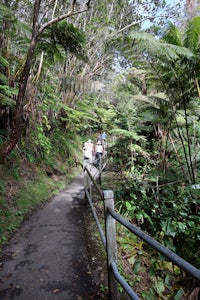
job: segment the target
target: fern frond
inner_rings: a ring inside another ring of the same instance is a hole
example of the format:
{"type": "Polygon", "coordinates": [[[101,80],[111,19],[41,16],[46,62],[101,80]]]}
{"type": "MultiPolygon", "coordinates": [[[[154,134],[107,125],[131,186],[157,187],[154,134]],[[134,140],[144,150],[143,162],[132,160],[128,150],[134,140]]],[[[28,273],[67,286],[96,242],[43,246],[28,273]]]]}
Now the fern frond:
{"type": "Polygon", "coordinates": [[[133,100],[138,104],[144,103],[151,104],[151,106],[153,106],[155,108],[159,109],[159,106],[157,104],[153,103],[152,98],[151,100],[149,96],[145,96],[140,94],[141,95],[137,95],[131,96],[132,101],[133,100]]]}
{"type": "Polygon", "coordinates": [[[142,156],[146,158],[149,158],[150,156],[151,155],[140,146],[136,144],[132,144],[131,146],[130,144],[130,150],[133,152],[137,153],[142,156]]]}
{"type": "Polygon", "coordinates": [[[191,48],[190,49],[194,52],[196,52],[198,50],[200,42],[200,16],[194,16],[196,17],[192,18],[187,27],[185,33],[184,43],[185,47],[191,48]]]}
{"type": "Polygon", "coordinates": [[[149,34],[145,32],[131,32],[130,36],[135,42],[134,48],[141,53],[145,54],[145,53],[149,55],[151,57],[169,59],[173,59],[175,60],[179,58],[179,57],[183,57],[190,58],[194,56],[193,52],[189,49],[184,47],[171,44],[164,43],[163,41],[157,39],[150,34],[149,34]]]}
{"type": "Polygon", "coordinates": [[[4,106],[14,106],[16,103],[16,101],[11,98],[4,95],[0,93],[0,107],[1,105],[4,106]]]}
{"type": "Polygon", "coordinates": [[[10,64],[9,63],[4,57],[0,55],[0,64],[5,67],[6,67],[10,64]]]}
{"type": "Polygon", "coordinates": [[[5,75],[0,73],[0,80],[1,84],[4,83],[2,84],[7,84],[8,83],[8,79],[6,75],[5,77],[5,75]]]}
{"type": "Polygon", "coordinates": [[[116,128],[114,130],[113,128],[110,132],[117,136],[125,137],[127,138],[131,138],[136,141],[144,141],[147,139],[143,136],[139,135],[134,131],[129,131],[124,129],[116,128]]]}
{"type": "Polygon", "coordinates": [[[167,27],[162,35],[162,40],[165,42],[179,46],[184,46],[183,43],[183,37],[180,31],[173,23],[169,22],[167,27]]]}
{"type": "Polygon", "coordinates": [[[7,94],[5,95],[10,96],[17,95],[18,91],[18,89],[9,87],[10,86],[4,85],[0,85],[0,91],[4,92],[4,94],[7,94]]]}
{"type": "Polygon", "coordinates": [[[148,104],[153,108],[159,109],[160,108],[160,104],[163,103],[169,102],[169,100],[167,96],[163,93],[158,93],[149,96],[141,95],[137,95],[131,96],[131,99],[135,101],[137,104],[137,105],[141,103],[148,104]]]}
{"type": "Polygon", "coordinates": [[[6,20],[10,22],[8,23],[13,23],[11,22],[16,21],[16,17],[14,15],[12,11],[8,6],[1,4],[0,5],[0,23],[3,19],[4,21],[6,20]]]}

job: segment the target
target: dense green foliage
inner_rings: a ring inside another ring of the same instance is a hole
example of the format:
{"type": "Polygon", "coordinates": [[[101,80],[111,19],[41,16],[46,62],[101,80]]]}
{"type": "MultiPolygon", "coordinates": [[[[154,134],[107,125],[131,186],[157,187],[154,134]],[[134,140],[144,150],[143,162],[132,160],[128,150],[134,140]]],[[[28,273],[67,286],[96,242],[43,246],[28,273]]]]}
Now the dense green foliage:
{"type": "MultiPolygon", "coordinates": [[[[166,15],[170,19],[178,9],[172,9],[163,1],[134,1],[91,1],[89,9],[76,1],[72,7],[70,1],[51,3],[42,3],[36,0],[35,5],[21,1],[8,1],[0,5],[0,24],[2,29],[0,33],[0,152],[5,152],[1,161],[0,172],[2,176],[0,180],[1,234],[6,239],[4,232],[15,228],[24,217],[37,203],[36,195],[32,204],[26,196],[26,186],[22,182],[25,178],[27,165],[32,171],[36,165],[44,171],[44,187],[42,180],[40,188],[34,183],[35,190],[51,191],[51,185],[56,189],[59,184],[46,179],[54,175],[65,176],[69,169],[79,166],[82,159],[82,142],[89,137],[95,139],[98,131],[106,131],[112,138],[112,155],[117,171],[120,176],[116,190],[117,204],[119,211],[168,247],[196,266],[200,267],[199,250],[194,253],[192,249],[199,249],[200,239],[199,233],[200,215],[199,204],[200,128],[199,124],[200,112],[199,108],[200,100],[200,62],[199,58],[200,40],[200,16],[178,22],[179,28],[173,23],[165,23],[166,15]],[[140,29],[146,19],[152,20],[156,16],[161,8],[163,17],[145,32],[140,29]],[[9,179],[14,187],[16,183],[25,191],[22,198],[20,191],[9,196],[9,179]],[[13,140],[15,147],[6,153],[7,147],[13,140]],[[4,172],[7,167],[9,172],[4,172]],[[17,222],[13,221],[18,216],[17,222]]],[[[182,275],[166,263],[164,279],[156,276],[161,263],[154,257],[149,267],[154,275],[152,292],[141,294],[144,299],[165,298],[163,287],[167,283],[167,298],[174,296],[177,300],[187,292],[178,287],[173,292],[168,272],[182,275]],[[152,268],[158,263],[158,268],[152,268]]],[[[142,265],[138,252],[130,262],[135,272],[142,265]]],[[[129,244],[131,248],[137,241],[125,235],[122,239],[123,244],[129,244]]],[[[143,251],[143,245],[138,244],[138,251],[143,251]]],[[[39,197],[44,200],[45,194],[39,197]]]]}
{"type": "MultiPolygon", "coordinates": [[[[200,17],[193,17],[182,31],[170,23],[160,35],[159,39],[144,32],[132,32],[127,40],[127,47],[123,47],[124,55],[132,59],[135,66],[127,71],[117,79],[115,87],[118,91],[118,100],[116,104],[118,111],[118,118],[114,120],[118,128],[111,131],[116,135],[117,139],[112,151],[118,170],[121,174],[122,187],[118,187],[116,196],[118,200],[117,204],[119,211],[144,230],[198,268],[200,267],[199,251],[200,239],[199,233],[200,227],[199,167],[199,140],[200,136],[199,125],[199,82],[200,78],[199,67],[199,56],[196,51],[200,48],[199,35],[200,17]],[[130,46],[133,51],[131,55],[130,46]]],[[[177,298],[183,296],[183,291],[174,289],[170,292],[171,296],[177,298]]],[[[158,292],[152,291],[147,297],[154,299],[158,292]]],[[[166,291],[164,287],[159,296],[165,297],[166,291]]],[[[164,286],[165,278],[156,279],[164,286]]],[[[135,260],[133,266],[139,262],[134,254],[135,260]]]]}

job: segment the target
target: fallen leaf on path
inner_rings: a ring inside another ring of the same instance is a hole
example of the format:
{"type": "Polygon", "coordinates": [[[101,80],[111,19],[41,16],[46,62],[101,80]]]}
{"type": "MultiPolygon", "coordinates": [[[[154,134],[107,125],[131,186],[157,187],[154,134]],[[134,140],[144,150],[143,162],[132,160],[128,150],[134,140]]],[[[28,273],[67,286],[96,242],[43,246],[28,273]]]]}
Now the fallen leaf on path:
{"type": "Polygon", "coordinates": [[[52,292],[52,294],[57,294],[61,291],[58,289],[54,289],[52,292]]]}

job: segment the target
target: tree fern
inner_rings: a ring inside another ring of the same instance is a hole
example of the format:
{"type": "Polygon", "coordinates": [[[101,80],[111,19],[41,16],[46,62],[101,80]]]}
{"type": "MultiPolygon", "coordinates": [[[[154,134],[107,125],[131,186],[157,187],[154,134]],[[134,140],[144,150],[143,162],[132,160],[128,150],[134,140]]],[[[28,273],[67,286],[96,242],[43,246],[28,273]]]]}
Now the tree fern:
{"type": "Polygon", "coordinates": [[[132,95],[131,98],[136,104],[139,116],[143,116],[147,112],[151,112],[154,117],[151,123],[156,125],[156,121],[161,124],[166,132],[170,126],[170,128],[178,127],[178,137],[181,141],[181,144],[191,182],[195,181],[193,169],[193,159],[191,143],[192,139],[192,123],[188,112],[190,103],[194,98],[196,93],[195,84],[198,90],[198,72],[200,64],[199,57],[193,49],[198,49],[199,33],[199,18],[195,18],[192,22],[188,24],[185,35],[178,30],[174,25],[170,24],[160,39],[144,32],[131,32],[125,52],[126,54],[134,63],[138,58],[137,68],[144,68],[149,71],[145,73],[146,82],[149,82],[151,94],[143,95],[132,95]],[[153,89],[151,83],[151,74],[155,75],[155,82],[160,83],[153,89]],[[156,91],[164,91],[166,96],[162,97],[156,91]],[[146,61],[146,67],[144,63],[140,65],[141,57],[146,61]],[[183,39],[188,35],[188,39],[183,39]]]}
{"type": "Polygon", "coordinates": [[[159,57],[160,58],[168,58],[169,60],[173,59],[177,59],[181,56],[182,57],[190,58],[194,56],[193,52],[190,50],[188,48],[172,44],[168,44],[161,41],[149,34],[145,32],[133,32],[130,34],[130,38],[133,39],[134,43],[134,49],[136,49],[136,51],[143,52],[144,56],[144,58],[147,54],[147,58],[151,59],[159,57]]]}
{"type": "Polygon", "coordinates": [[[87,61],[87,57],[84,48],[86,41],[85,35],[83,31],[77,28],[72,24],[64,20],[51,26],[51,38],[53,43],[61,45],[65,50],[67,52],[73,53],[77,57],[83,59],[81,60],[87,61]]]}

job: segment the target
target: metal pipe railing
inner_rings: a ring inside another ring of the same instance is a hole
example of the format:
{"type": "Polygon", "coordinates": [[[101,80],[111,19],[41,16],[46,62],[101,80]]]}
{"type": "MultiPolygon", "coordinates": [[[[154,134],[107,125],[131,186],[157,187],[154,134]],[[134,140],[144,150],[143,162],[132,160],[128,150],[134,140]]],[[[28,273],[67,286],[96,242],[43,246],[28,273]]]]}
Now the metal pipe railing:
{"type": "MultiPolygon", "coordinates": [[[[102,200],[103,200],[103,193],[102,191],[96,182],[91,173],[87,167],[86,165],[83,170],[86,171],[89,176],[89,177],[91,180],[91,181],[94,185],[94,186],[96,189],[102,200]]],[[[89,186],[86,186],[85,189],[89,188],[89,186]]]]}
{"type": "Polygon", "coordinates": [[[133,233],[136,235],[156,250],[164,256],[169,260],[178,266],[187,273],[197,280],[200,281],[200,270],[199,270],[189,263],[161,244],[157,241],[155,240],[140,229],[135,225],[131,224],[130,222],[126,220],[117,213],[110,207],[108,207],[108,211],[112,216],[113,218],[123,225],[133,233]]]}
{"type": "MultiPolygon", "coordinates": [[[[181,269],[183,270],[197,280],[200,281],[200,270],[199,270],[189,263],[161,244],[155,240],[136,226],[132,224],[126,220],[114,210],[114,199],[113,192],[110,190],[102,191],[96,182],[86,165],[84,169],[88,175],[91,181],[89,186],[85,186],[85,192],[91,208],[95,220],[100,234],[101,239],[107,254],[108,279],[109,289],[109,300],[118,300],[119,298],[116,284],[113,279],[116,279],[130,298],[130,299],[135,300],[139,300],[138,296],[128,284],[125,280],[120,274],[117,268],[117,248],[115,230],[115,221],[113,224],[113,219],[120,223],[160,253],[170,261],[177,265],[181,269]],[[96,190],[104,202],[104,209],[105,227],[106,231],[104,235],[104,233],[92,203],[92,196],[88,191],[91,187],[92,183],[96,190]]],[[[96,178],[98,174],[95,174],[95,178],[96,178]]]]}
{"type": "Polygon", "coordinates": [[[139,297],[138,296],[132,289],[128,284],[121,274],[119,272],[117,268],[117,266],[115,262],[112,262],[110,266],[111,266],[113,273],[116,279],[124,289],[128,295],[129,295],[132,300],[139,300],[139,297]]]}
{"type": "Polygon", "coordinates": [[[104,247],[106,250],[106,238],[104,232],[100,223],[97,215],[93,205],[92,200],[90,196],[90,195],[86,189],[87,200],[88,199],[92,212],[94,218],[97,225],[97,227],[99,231],[100,236],[104,247]]]}

